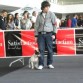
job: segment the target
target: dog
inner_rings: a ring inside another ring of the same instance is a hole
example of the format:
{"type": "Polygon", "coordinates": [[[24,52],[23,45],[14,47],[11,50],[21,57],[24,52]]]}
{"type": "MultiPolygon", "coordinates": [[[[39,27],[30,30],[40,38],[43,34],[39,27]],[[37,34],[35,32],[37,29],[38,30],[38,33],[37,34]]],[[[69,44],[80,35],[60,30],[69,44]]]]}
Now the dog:
{"type": "Polygon", "coordinates": [[[39,51],[35,50],[35,54],[29,59],[29,68],[33,69],[37,68],[36,69],[38,68],[39,58],[40,54],[39,51]]]}

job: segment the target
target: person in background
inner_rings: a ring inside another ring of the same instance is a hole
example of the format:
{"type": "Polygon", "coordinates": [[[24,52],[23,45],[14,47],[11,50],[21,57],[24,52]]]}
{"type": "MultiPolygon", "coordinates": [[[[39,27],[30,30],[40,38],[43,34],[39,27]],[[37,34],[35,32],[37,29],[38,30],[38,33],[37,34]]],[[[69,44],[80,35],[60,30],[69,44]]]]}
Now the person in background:
{"type": "Polygon", "coordinates": [[[56,27],[59,28],[60,28],[61,24],[61,20],[57,17],[56,22],[56,27]]]}
{"type": "Polygon", "coordinates": [[[77,21],[78,27],[83,27],[83,19],[82,15],[80,15],[77,21]]]}
{"type": "Polygon", "coordinates": [[[61,28],[65,28],[66,26],[66,20],[63,20],[62,18],[61,23],[60,29],[61,28]]]}
{"type": "Polygon", "coordinates": [[[12,14],[8,14],[7,17],[7,28],[5,29],[10,30],[14,30],[15,29],[14,16],[12,14]]]}
{"type": "Polygon", "coordinates": [[[66,27],[71,27],[71,22],[72,24],[70,17],[70,15],[67,15],[66,18],[66,24],[67,22],[66,27]]]}
{"type": "Polygon", "coordinates": [[[24,11],[23,16],[23,18],[21,20],[21,29],[26,30],[30,30],[30,29],[32,26],[32,24],[29,18],[29,14],[28,11],[24,11]]]}
{"type": "Polygon", "coordinates": [[[33,11],[31,20],[32,24],[32,29],[33,29],[36,22],[36,19],[37,15],[36,11],[33,11]]]}
{"type": "Polygon", "coordinates": [[[73,15],[71,26],[72,28],[76,28],[77,26],[77,15],[75,15],[77,14],[73,15]]]}
{"type": "Polygon", "coordinates": [[[15,13],[14,24],[15,22],[16,29],[20,29],[20,23],[19,14],[17,13],[15,13]]]}
{"type": "Polygon", "coordinates": [[[36,36],[35,40],[37,41],[39,49],[40,54],[39,61],[39,65],[38,69],[41,70],[43,69],[44,65],[44,57],[45,47],[46,47],[48,52],[47,61],[47,67],[51,69],[52,69],[55,67],[52,65],[53,61],[53,40],[55,36],[56,30],[56,25],[55,27],[56,23],[56,17],[54,13],[50,11],[49,12],[50,4],[48,1],[43,1],[41,5],[41,10],[43,11],[38,14],[35,26],[35,38],[36,36]]]}
{"type": "Polygon", "coordinates": [[[0,17],[0,30],[6,30],[6,23],[7,11],[6,10],[2,10],[0,17]]]}

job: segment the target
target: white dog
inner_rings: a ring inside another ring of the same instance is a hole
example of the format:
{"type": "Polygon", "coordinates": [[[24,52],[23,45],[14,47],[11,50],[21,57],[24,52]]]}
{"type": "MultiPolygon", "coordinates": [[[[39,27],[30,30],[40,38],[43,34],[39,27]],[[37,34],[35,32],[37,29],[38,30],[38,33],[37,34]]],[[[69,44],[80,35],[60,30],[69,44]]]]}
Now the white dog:
{"type": "Polygon", "coordinates": [[[35,49],[35,53],[29,60],[29,68],[33,69],[36,68],[37,70],[38,67],[39,59],[38,59],[40,55],[39,51],[36,51],[35,49]]]}

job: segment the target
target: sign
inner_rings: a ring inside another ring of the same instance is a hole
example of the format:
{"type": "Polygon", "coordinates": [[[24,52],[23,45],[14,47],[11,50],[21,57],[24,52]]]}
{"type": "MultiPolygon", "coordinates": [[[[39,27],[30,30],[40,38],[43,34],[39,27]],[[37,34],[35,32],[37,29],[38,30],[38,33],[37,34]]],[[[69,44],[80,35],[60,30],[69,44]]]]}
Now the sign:
{"type": "Polygon", "coordinates": [[[69,53],[71,56],[71,54],[75,54],[75,41],[74,34],[74,30],[72,29],[68,30],[70,29],[63,29],[65,30],[59,29],[61,30],[58,30],[56,37],[57,50],[57,54],[60,55],[67,55],[68,57],[69,53]]]}
{"type": "Polygon", "coordinates": [[[10,57],[19,56],[26,56],[24,57],[32,56],[34,53],[34,51],[37,45],[35,42],[34,31],[6,31],[5,34],[5,38],[6,52],[6,57],[10,57]]]}
{"type": "Polygon", "coordinates": [[[5,57],[5,50],[4,37],[4,32],[0,32],[0,58],[5,57]]]}
{"type": "Polygon", "coordinates": [[[83,54],[83,29],[76,29],[75,32],[76,44],[76,54],[83,54]]]}
{"type": "Polygon", "coordinates": [[[34,50],[35,50],[37,46],[37,42],[36,44],[35,41],[34,31],[21,31],[21,35],[22,49],[22,55],[25,56],[32,56],[34,54],[34,50]]]}
{"type": "MultiPolygon", "coordinates": [[[[20,31],[0,31],[0,58],[13,57],[19,57],[17,56],[24,57],[29,57],[33,55],[35,51],[36,48],[38,48],[37,42],[36,44],[35,41],[34,30],[28,30],[30,31],[24,30],[26,31],[22,30],[20,31]]],[[[74,29],[70,28],[72,29],[58,29],[56,35],[56,42],[54,39],[53,44],[53,50],[57,55],[58,56],[70,56],[78,54],[83,54],[83,29],[74,29]]]]}

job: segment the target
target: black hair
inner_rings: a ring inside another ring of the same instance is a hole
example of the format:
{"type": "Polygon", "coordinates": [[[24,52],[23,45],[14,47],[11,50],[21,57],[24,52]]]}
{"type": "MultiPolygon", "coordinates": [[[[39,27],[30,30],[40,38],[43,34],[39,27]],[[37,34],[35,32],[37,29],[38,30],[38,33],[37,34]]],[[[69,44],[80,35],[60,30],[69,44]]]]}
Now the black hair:
{"type": "Polygon", "coordinates": [[[27,13],[27,18],[29,18],[29,12],[28,11],[24,11],[23,16],[27,13]]]}
{"type": "Polygon", "coordinates": [[[37,12],[35,11],[33,11],[32,15],[37,12]]]}
{"type": "Polygon", "coordinates": [[[19,13],[15,13],[15,20],[16,18],[19,13]]]}
{"type": "Polygon", "coordinates": [[[73,18],[74,17],[78,14],[73,14],[73,18]]]}
{"type": "Polygon", "coordinates": [[[8,14],[7,17],[7,24],[9,21],[10,20],[11,22],[14,20],[14,16],[11,14],[8,14]],[[11,20],[10,19],[9,19],[10,15],[12,15],[12,19],[11,20]]]}
{"type": "Polygon", "coordinates": [[[7,12],[7,10],[2,10],[1,13],[3,13],[7,12]]]}
{"type": "Polygon", "coordinates": [[[70,15],[68,15],[67,14],[66,19],[70,19],[70,15]]]}
{"type": "Polygon", "coordinates": [[[43,1],[41,4],[41,10],[42,10],[46,7],[50,7],[50,3],[47,1],[43,1]]]}
{"type": "Polygon", "coordinates": [[[24,16],[27,12],[28,14],[28,11],[24,11],[23,14],[24,16]]]}

